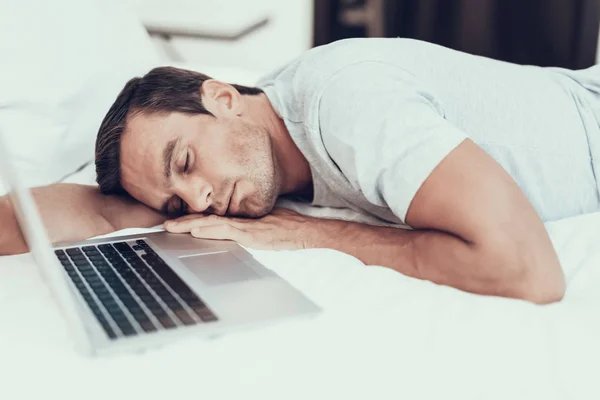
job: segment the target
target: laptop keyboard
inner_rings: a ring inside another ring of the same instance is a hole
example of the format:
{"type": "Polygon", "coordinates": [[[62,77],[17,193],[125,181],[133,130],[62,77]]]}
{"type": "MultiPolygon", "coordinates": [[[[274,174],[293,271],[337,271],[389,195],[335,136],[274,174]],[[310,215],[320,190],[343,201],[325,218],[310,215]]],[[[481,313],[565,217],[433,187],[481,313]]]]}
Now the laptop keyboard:
{"type": "Polygon", "coordinates": [[[217,317],[189,287],[144,240],[140,239],[133,242],[118,242],[93,246],[74,247],[55,251],[56,255],[68,274],[108,336],[112,339],[202,323],[217,321],[217,317]]]}

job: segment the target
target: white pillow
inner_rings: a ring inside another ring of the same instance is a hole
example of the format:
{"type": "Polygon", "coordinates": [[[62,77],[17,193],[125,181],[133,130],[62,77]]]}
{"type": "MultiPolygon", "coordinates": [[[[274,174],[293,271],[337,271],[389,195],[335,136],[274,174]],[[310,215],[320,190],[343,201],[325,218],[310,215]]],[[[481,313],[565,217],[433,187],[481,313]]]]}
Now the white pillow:
{"type": "Polygon", "coordinates": [[[120,90],[130,77],[142,75],[159,62],[159,57],[148,35],[135,15],[121,0],[12,0],[3,0],[0,15],[0,128],[3,132],[22,180],[29,186],[50,184],[59,180],[93,158],[96,133],[101,121],[120,90]]]}

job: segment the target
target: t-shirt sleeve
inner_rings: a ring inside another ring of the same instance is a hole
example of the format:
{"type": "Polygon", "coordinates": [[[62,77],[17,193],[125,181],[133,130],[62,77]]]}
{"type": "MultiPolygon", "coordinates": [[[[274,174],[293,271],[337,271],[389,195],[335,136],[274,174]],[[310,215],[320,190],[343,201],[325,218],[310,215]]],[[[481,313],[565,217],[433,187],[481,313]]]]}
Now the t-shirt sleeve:
{"type": "Polygon", "coordinates": [[[408,209],[417,191],[440,162],[467,137],[443,117],[443,109],[432,92],[413,75],[398,67],[376,62],[362,62],[345,68],[330,78],[324,87],[319,103],[319,127],[323,143],[330,157],[355,189],[361,192],[368,201],[378,206],[390,208],[398,218],[405,222],[408,209]]]}

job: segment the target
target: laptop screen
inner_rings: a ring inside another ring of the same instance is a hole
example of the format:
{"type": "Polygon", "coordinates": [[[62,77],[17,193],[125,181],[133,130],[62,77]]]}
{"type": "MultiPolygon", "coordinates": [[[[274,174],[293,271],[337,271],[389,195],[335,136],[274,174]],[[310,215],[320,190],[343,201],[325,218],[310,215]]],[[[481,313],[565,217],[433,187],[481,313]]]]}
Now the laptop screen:
{"type": "Polygon", "coordinates": [[[84,328],[83,320],[68,283],[66,275],[54,255],[48,235],[30,190],[22,184],[14,167],[11,160],[11,155],[2,131],[0,131],[0,181],[8,195],[20,227],[29,249],[34,259],[42,278],[51,290],[52,294],[59,304],[64,316],[76,335],[77,343],[81,350],[87,353],[91,352],[91,346],[84,328]]]}

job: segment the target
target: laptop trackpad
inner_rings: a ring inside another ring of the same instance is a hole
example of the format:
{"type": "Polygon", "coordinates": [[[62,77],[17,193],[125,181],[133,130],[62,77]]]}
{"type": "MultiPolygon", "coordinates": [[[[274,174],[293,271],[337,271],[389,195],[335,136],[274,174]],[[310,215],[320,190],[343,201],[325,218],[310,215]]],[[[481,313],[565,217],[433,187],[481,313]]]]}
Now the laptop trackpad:
{"type": "Polygon", "coordinates": [[[247,280],[255,279],[261,277],[254,270],[231,252],[220,252],[209,254],[192,256],[179,258],[180,261],[198,278],[206,285],[217,285],[237,282],[247,280]]]}

